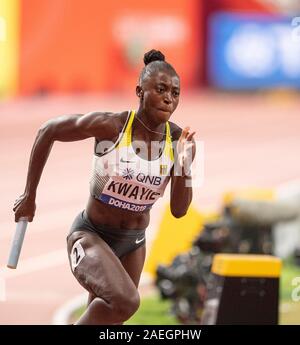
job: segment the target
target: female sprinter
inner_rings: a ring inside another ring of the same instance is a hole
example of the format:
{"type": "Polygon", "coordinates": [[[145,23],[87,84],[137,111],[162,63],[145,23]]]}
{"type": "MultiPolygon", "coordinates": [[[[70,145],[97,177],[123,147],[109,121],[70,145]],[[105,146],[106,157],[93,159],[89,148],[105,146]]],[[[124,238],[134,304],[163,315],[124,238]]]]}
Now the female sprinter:
{"type": "Polygon", "coordinates": [[[76,216],[67,239],[67,246],[71,270],[78,281],[89,293],[88,307],[76,324],[121,324],[128,319],[137,311],[140,302],[138,286],[145,259],[145,232],[150,220],[150,209],[157,199],[163,195],[166,186],[171,178],[170,206],[172,214],[178,218],[185,215],[192,200],[190,168],[195,155],[195,141],[189,127],[183,129],[169,121],[179,102],[180,88],[180,79],[174,68],[166,62],[163,53],[152,50],[144,55],[145,66],[141,72],[136,92],[139,99],[138,111],[124,111],[119,113],[97,112],[57,117],[49,120],[40,127],[31,152],[26,185],[24,193],[14,203],[15,221],[22,217],[27,217],[30,223],[33,219],[36,207],[35,200],[37,187],[44,167],[52,147],[54,141],[69,142],[95,137],[94,166],[90,183],[90,196],[85,209],[76,216]]]}

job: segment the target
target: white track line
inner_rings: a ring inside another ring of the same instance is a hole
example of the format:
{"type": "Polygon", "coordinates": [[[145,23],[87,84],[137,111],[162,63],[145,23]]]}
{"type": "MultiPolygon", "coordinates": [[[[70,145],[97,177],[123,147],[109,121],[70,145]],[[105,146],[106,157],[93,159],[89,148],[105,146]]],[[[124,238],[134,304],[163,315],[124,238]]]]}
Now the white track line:
{"type": "Polygon", "coordinates": [[[52,320],[52,324],[55,325],[65,325],[71,322],[70,321],[71,316],[74,312],[76,310],[83,306],[83,305],[87,303],[88,297],[88,293],[85,292],[73,298],[61,306],[55,313],[52,320]]]}

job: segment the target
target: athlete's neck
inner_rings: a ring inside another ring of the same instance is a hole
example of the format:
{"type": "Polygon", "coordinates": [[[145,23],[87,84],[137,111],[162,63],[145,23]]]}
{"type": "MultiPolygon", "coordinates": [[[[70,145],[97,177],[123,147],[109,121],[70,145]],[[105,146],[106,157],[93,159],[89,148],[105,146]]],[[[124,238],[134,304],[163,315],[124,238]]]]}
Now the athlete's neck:
{"type": "Polygon", "coordinates": [[[147,131],[152,135],[150,136],[154,136],[156,137],[160,135],[158,134],[164,135],[165,129],[165,122],[155,122],[155,118],[154,120],[149,113],[148,115],[143,109],[139,108],[135,115],[140,121],[135,121],[139,123],[138,127],[144,127],[143,133],[145,129],[147,131]]]}

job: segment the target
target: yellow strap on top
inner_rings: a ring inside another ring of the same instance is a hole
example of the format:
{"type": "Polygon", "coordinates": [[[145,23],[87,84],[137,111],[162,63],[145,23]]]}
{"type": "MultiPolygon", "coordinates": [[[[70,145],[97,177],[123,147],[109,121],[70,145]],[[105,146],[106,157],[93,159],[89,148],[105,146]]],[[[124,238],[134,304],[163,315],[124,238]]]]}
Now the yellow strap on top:
{"type": "Polygon", "coordinates": [[[116,147],[120,148],[121,147],[126,147],[130,145],[131,141],[131,128],[133,120],[135,115],[135,111],[131,111],[129,117],[129,119],[127,123],[126,127],[124,131],[121,139],[119,143],[116,147]]]}
{"type": "Polygon", "coordinates": [[[163,154],[167,156],[169,156],[171,161],[174,161],[174,157],[172,145],[172,141],[170,133],[170,127],[169,122],[166,122],[166,131],[167,133],[165,147],[163,154]]]}

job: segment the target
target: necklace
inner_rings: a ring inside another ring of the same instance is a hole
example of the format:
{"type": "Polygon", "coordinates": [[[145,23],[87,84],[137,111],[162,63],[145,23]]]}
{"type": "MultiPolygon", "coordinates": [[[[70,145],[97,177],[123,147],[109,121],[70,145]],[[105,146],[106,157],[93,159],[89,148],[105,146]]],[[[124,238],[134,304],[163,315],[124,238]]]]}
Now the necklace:
{"type": "Polygon", "coordinates": [[[161,135],[166,136],[166,134],[164,133],[159,132],[151,130],[148,126],[145,125],[141,119],[140,120],[138,116],[135,116],[135,118],[137,118],[140,123],[149,131],[154,133],[161,134],[161,135]]]}

